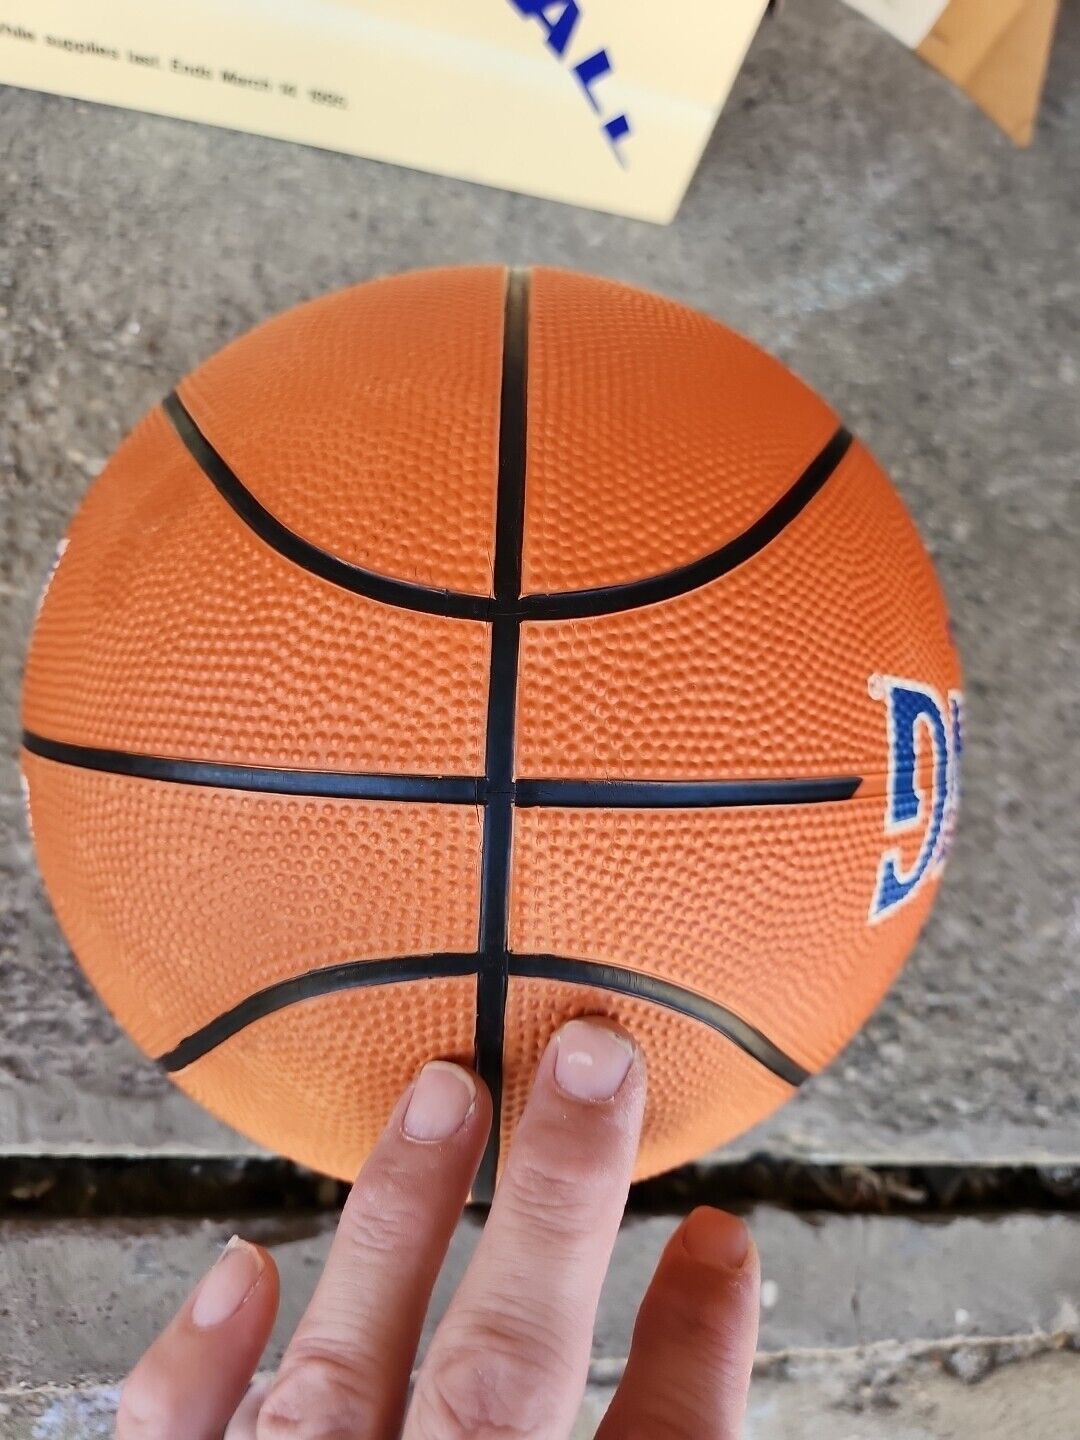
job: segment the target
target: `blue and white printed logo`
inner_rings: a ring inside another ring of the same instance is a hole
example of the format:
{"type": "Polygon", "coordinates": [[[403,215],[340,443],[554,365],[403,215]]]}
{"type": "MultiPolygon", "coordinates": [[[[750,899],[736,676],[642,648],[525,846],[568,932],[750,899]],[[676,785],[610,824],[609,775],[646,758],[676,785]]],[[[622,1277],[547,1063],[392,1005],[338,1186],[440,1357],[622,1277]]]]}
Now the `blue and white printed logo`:
{"type": "Polygon", "coordinates": [[[599,48],[575,60],[573,52],[575,33],[582,18],[581,10],[577,0],[510,0],[510,4],[522,16],[539,22],[547,49],[567,66],[582,95],[599,118],[601,132],[619,163],[626,165],[623,143],[631,132],[631,124],[626,112],[611,113],[597,88],[602,80],[615,73],[607,48],[599,48]]]}
{"type": "Polygon", "coordinates": [[[870,922],[878,921],[912,898],[928,878],[940,873],[950,849],[955,828],[960,786],[960,763],[963,746],[963,697],[960,691],[950,691],[944,698],[932,687],[914,681],[888,676],[872,676],[869,687],[871,697],[885,704],[889,755],[887,781],[885,835],[900,840],[923,836],[916,859],[905,870],[899,844],[892,845],[882,854],[869,915],[870,922]],[[919,789],[919,760],[928,744],[932,758],[928,794],[919,789]]]}

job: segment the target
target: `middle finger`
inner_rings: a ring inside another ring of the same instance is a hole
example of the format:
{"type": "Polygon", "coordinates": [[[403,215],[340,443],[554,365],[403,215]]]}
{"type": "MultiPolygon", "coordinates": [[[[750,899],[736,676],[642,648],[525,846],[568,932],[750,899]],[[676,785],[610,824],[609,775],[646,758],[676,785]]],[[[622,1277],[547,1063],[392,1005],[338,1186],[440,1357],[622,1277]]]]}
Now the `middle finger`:
{"type": "Polygon", "coordinates": [[[570,1432],[585,1385],[597,1301],[625,1203],[639,1137],[645,1098],[644,1059],[625,1031],[603,1020],[574,1020],[558,1031],[541,1061],[531,1095],[519,1125],[482,1239],[421,1368],[405,1429],[405,1440],[480,1440],[501,1435],[528,1435],[533,1440],[563,1440],[570,1432]]]}

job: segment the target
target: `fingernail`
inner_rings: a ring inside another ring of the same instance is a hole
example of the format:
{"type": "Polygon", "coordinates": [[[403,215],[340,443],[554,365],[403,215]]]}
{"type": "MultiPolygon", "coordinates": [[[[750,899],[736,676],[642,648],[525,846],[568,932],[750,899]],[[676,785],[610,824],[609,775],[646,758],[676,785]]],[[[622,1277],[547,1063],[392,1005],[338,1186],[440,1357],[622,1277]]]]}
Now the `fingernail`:
{"type": "Polygon", "coordinates": [[[683,1225],[682,1234],[683,1246],[693,1260],[713,1268],[733,1271],[741,1269],[748,1256],[750,1247],[749,1231],[743,1221],[734,1215],[707,1207],[701,1207],[694,1210],[683,1225]]]}
{"type": "Polygon", "coordinates": [[[474,1079],[467,1070],[453,1063],[442,1061],[431,1061],[424,1066],[417,1079],[402,1124],[405,1135],[418,1141],[435,1141],[447,1139],[460,1129],[475,1102],[476,1088],[474,1079]]]}
{"type": "Polygon", "coordinates": [[[219,1258],[200,1284],[191,1311],[192,1322],[199,1328],[207,1328],[220,1324],[236,1312],[257,1284],[264,1270],[264,1262],[259,1250],[234,1234],[219,1258]]]}
{"type": "Polygon", "coordinates": [[[554,1071],[555,1082],[563,1092],[575,1099],[591,1102],[610,1100],[615,1095],[626,1076],[634,1057],[634,1045],[627,1035],[603,1023],[578,1018],[565,1024],[555,1037],[557,1049],[554,1071]]]}

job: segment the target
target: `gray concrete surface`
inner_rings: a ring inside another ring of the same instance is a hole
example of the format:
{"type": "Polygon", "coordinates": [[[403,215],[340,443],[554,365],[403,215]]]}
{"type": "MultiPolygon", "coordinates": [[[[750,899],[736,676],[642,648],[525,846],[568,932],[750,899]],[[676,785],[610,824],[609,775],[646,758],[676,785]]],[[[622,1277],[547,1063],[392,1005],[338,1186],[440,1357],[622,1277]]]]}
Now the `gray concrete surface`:
{"type": "MultiPolygon", "coordinates": [[[[807,1350],[844,1350],[879,1344],[981,1341],[1003,1336],[1053,1336],[1080,1343],[1080,1215],[1014,1215],[998,1220],[963,1218],[931,1224],[910,1219],[792,1213],[763,1205],[748,1215],[762,1257],[763,1297],[760,1348],[766,1354],[807,1350]]],[[[270,1247],[283,1277],[283,1307],[266,1362],[273,1367],[309,1296],[330,1244],[334,1217],[270,1215],[231,1220],[0,1221],[0,1387],[112,1380],[122,1376],[235,1230],[270,1247]]],[[[593,1357],[598,1367],[626,1359],[634,1315],[662,1248],[678,1222],[677,1216],[630,1216],[620,1231],[596,1326],[593,1357]]],[[[465,1218],[458,1229],[432,1303],[424,1342],[443,1312],[481,1233],[476,1218],[465,1218]]]]}
{"type": "MultiPolygon", "coordinates": [[[[888,1347],[884,1350],[769,1357],[755,1376],[742,1440],[944,1440],[1015,1440],[1019,1437],[1070,1437],[1074,1432],[1080,1386],[1080,1364],[1075,1353],[1038,1341],[1034,1346],[992,1345],[916,1350],[888,1347]],[[987,1375],[974,1384],[950,1368],[959,1361],[987,1367],[987,1375]]],[[[0,1435],[5,1440],[110,1440],[118,1388],[105,1383],[73,1387],[40,1387],[0,1396],[0,1435]]],[[[591,1440],[614,1390],[596,1381],[589,1385],[572,1440],[591,1440]]]]}
{"type": "MultiPolygon", "coordinates": [[[[741,1149],[855,1158],[1080,1159],[1080,1089],[1075,1070],[1080,934],[1079,735],[1080,513],[1076,137],[1080,111],[1080,10],[1065,6],[1036,147],[1019,153],[957,93],[873,27],[831,0],[801,0],[761,33],[677,222],[666,230],[273,142],[11,90],[0,92],[0,604],[4,734],[13,746],[20,659],[36,593],[73,506],[124,430],[188,368],[240,330],[297,299],[383,271],[444,261],[550,261],[620,276],[703,306],[778,352],[830,398],[891,470],[935,554],[953,605],[968,674],[970,721],[962,831],[942,905],[900,984],[837,1065],[741,1149]]],[[[122,1039],[72,965],[34,879],[12,765],[5,764],[0,808],[4,853],[0,883],[0,1145],[2,1149],[232,1152],[240,1143],[184,1100],[122,1039]]]]}
{"type": "MultiPolygon", "coordinates": [[[[1016,1440],[1020,1437],[1065,1437],[1074,1434],[1080,1383],[1080,1363],[1074,1353],[1039,1346],[1016,1353],[1011,1346],[965,1346],[960,1349],[896,1350],[777,1357],[757,1376],[750,1395],[743,1440],[948,1440],[1016,1440]],[[988,1375],[977,1383],[967,1383],[949,1367],[957,1362],[988,1366],[988,1375]]],[[[612,1391],[594,1384],[585,1398],[577,1440],[589,1440],[606,1408],[612,1391]]],[[[63,1430],[47,1433],[63,1440],[63,1430]]]]}
{"type": "MultiPolygon", "coordinates": [[[[1005,1389],[1016,1417],[1048,1416],[1080,1403],[1080,1312],[1080,1217],[1019,1215],[998,1221],[969,1218],[938,1224],[870,1217],[802,1216],[760,1206],[748,1216],[762,1254],[764,1307],[749,1437],[832,1435],[847,1440],[870,1435],[971,1436],[975,1429],[945,1428],[936,1416],[992,1414],[1001,1401],[963,1395],[964,1386],[1005,1389]],[[869,1426],[901,1410],[914,1428],[874,1431],[869,1426]],[[813,1428],[831,1412],[851,1430],[813,1428]],[[1059,1351],[1069,1363],[1045,1363],[1059,1351]],[[1004,1387],[996,1374],[1010,1368],[1004,1387]]],[[[115,1392],[112,1388],[236,1228],[270,1246],[283,1276],[283,1312],[264,1363],[272,1370],[327,1254],[331,1217],[270,1217],[242,1221],[42,1223],[12,1221],[0,1224],[0,1437],[64,1436],[77,1419],[87,1427],[72,1434],[104,1435],[115,1392]]],[[[675,1218],[630,1218],[619,1237],[597,1324],[587,1418],[622,1372],[636,1307],[675,1218]]],[[[430,1335],[474,1248],[479,1228],[470,1219],[457,1232],[424,1333],[430,1335]]],[[[987,1430],[1014,1440],[1023,1429],[987,1430]]],[[[1036,1426],[1039,1437],[1072,1433],[1036,1426]]]]}

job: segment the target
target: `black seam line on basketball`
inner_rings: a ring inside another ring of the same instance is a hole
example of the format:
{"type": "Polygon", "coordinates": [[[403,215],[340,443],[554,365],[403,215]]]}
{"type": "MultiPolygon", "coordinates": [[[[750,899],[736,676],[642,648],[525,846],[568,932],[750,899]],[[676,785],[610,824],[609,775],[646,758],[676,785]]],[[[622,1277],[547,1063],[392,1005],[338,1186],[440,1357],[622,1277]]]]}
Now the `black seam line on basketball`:
{"type": "MultiPolygon", "coordinates": [[[[476,973],[478,957],[475,953],[438,953],[349,962],[318,969],[262,988],[199,1028],[157,1059],[164,1070],[174,1072],[196,1062],[248,1026],[294,1004],[353,989],[436,979],[463,977],[476,973]]],[[[805,1082],[810,1073],[765,1035],[718,1002],[660,977],[608,964],[545,954],[509,954],[507,971],[515,978],[540,979],[607,990],[661,1006],[715,1030],[765,1068],[795,1088],[805,1082]]]]}
{"type": "Polygon", "coordinates": [[[172,1049],[158,1058],[158,1064],[169,1072],[180,1070],[193,1063],[251,1024],[293,1004],[345,990],[404,982],[469,976],[476,972],[476,955],[472,953],[442,952],[374,960],[347,962],[315,970],[269,985],[249,996],[187,1036],[172,1049]]]}
{"type": "Polygon", "coordinates": [[[802,512],[838,468],[854,441],[848,430],[840,428],[789,489],[747,529],[715,551],[685,565],[647,578],[599,588],[543,594],[529,594],[520,600],[522,619],[539,621],[578,619],[615,613],[669,600],[711,583],[747,561],[774,540],[802,512]]]}
{"type": "Polygon", "coordinates": [[[162,401],[163,411],[191,457],[238,516],[263,541],[294,564],[346,590],[400,608],[454,618],[485,620],[491,618],[492,604],[490,597],[425,586],[383,575],[344,560],[311,543],[283,524],[257,500],[200,430],[175,391],[162,401]]]}
{"type": "Polygon", "coordinates": [[[642,999],[698,1021],[719,1032],[765,1068],[796,1088],[809,1078],[810,1073],[776,1045],[762,1032],[720,1004],[698,993],[656,976],[604,963],[565,958],[552,954],[510,955],[509,972],[513,977],[540,979],[593,987],[642,999]]]}
{"type": "Polygon", "coordinates": [[[515,801],[519,808],[541,807],[562,808],[653,808],[676,809],[773,806],[847,801],[855,795],[861,783],[861,777],[841,776],[798,779],[664,782],[630,780],[606,781],[543,779],[519,779],[515,786],[515,801]]]}
{"type": "Polygon", "coordinates": [[[851,800],[861,784],[861,777],[817,777],[802,779],[670,782],[527,779],[491,785],[484,776],[429,776],[411,773],[339,772],[210,762],[91,747],[56,741],[25,730],[21,740],[26,751],[56,763],[128,777],[198,786],[297,796],[474,805],[508,799],[519,808],[665,808],[676,809],[771,806],[851,800]]]}
{"type": "Polygon", "coordinates": [[[487,800],[484,815],[478,947],[479,951],[476,1008],[475,1056],[477,1070],[492,1094],[493,1122],[472,1191],[481,1202],[492,1199],[499,1156],[502,1088],[503,1038],[507,984],[508,912],[513,819],[514,743],[520,621],[513,609],[520,596],[524,518],[527,431],[528,273],[512,269],[507,275],[499,417],[498,472],[493,570],[495,603],[499,608],[491,627],[485,766],[487,800]]]}
{"type": "Polygon", "coordinates": [[[22,736],[25,749],[34,755],[65,765],[129,777],[198,786],[296,796],[473,805],[484,802],[484,777],[325,771],[204,762],[75,745],[55,741],[26,730],[22,736]]]}
{"type": "Polygon", "coordinates": [[[720,548],[681,567],[654,576],[610,586],[554,593],[536,593],[507,600],[496,593],[494,598],[421,585],[383,575],[334,556],[296,534],[264,508],[204,436],[174,391],[161,404],[181,443],[232,509],[263,541],[293,563],[346,590],[392,606],[452,618],[493,621],[503,615],[539,622],[582,618],[617,613],[670,599],[705,585],[731,571],[769,544],[807,505],[837,469],[854,440],[846,429],[839,430],[785,494],[745,531],[720,548]]]}

